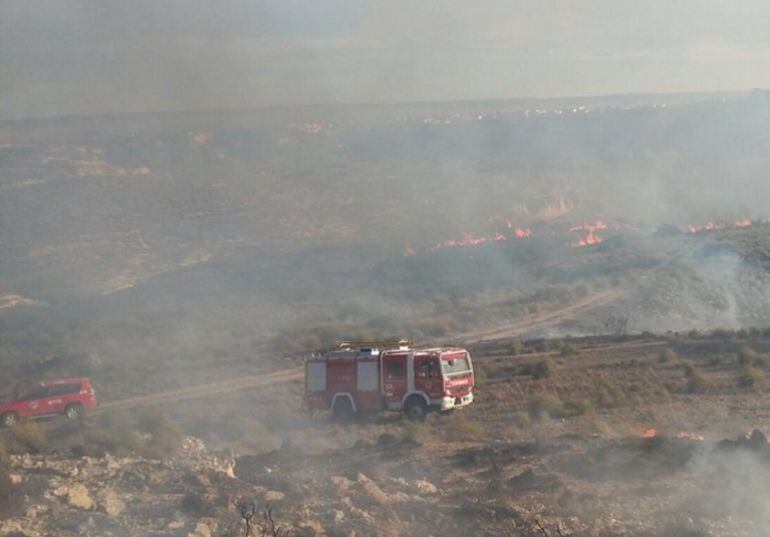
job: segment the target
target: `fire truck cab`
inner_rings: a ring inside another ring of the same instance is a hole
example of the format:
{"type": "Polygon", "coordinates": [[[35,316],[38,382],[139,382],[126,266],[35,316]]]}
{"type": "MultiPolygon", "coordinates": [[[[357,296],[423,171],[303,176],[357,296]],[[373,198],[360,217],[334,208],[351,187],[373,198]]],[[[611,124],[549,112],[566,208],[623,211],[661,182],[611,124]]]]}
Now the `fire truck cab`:
{"type": "Polygon", "coordinates": [[[336,419],[344,419],[385,410],[404,412],[410,419],[423,419],[430,410],[446,411],[465,406],[473,402],[474,377],[470,354],[462,348],[438,348],[412,349],[407,342],[401,341],[394,344],[358,344],[342,343],[338,350],[314,355],[306,361],[306,406],[312,411],[331,410],[336,419]]]}

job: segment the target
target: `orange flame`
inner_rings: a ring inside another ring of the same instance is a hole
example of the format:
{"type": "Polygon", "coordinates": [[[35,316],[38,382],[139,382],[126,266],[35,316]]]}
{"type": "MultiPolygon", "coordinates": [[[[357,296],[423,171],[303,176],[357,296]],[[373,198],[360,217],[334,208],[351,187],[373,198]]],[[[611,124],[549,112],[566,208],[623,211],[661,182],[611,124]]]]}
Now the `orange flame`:
{"type": "Polygon", "coordinates": [[[514,231],[514,235],[517,239],[528,238],[532,237],[533,233],[531,229],[527,228],[522,228],[516,227],[514,231]]]}
{"type": "Polygon", "coordinates": [[[643,438],[648,439],[654,438],[658,435],[656,429],[652,428],[648,428],[643,431],[642,436],[643,438]]]}
{"type": "Polygon", "coordinates": [[[570,232],[582,231],[587,232],[587,236],[570,245],[575,248],[599,244],[605,240],[595,233],[600,230],[605,230],[609,229],[608,225],[604,222],[600,220],[595,221],[597,222],[571,227],[570,232]]]}

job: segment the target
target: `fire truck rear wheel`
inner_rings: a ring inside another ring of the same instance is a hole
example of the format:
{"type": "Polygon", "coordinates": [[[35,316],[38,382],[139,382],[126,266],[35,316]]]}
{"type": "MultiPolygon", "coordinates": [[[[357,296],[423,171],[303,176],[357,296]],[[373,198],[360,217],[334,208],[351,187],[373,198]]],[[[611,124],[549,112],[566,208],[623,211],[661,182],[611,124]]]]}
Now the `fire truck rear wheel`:
{"type": "Polygon", "coordinates": [[[332,415],[335,421],[342,422],[351,422],[355,416],[355,411],[350,401],[347,397],[343,397],[335,401],[332,411],[332,415]]]}
{"type": "Polygon", "coordinates": [[[422,398],[416,397],[412,397],[407,400],[404,411],[408,419],[415,421],[421,421],[425,419],[427,415],[428,409],[427,405],[422,398]]]}

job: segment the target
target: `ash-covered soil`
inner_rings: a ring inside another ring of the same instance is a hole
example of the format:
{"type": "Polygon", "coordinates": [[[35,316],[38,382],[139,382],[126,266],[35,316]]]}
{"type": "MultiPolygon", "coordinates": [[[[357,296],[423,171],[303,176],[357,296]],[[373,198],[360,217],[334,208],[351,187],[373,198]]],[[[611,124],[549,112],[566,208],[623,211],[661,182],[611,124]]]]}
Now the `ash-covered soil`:
{"type": "MultiPolygon", "coordinates": [[[[300,381],[290,380],[270,391],[242,395],[251,406],[229,407],[233,418],[264,424],[256,433],[273,438],[261,448],[254,438],[231,442],[205,430],[195,430],[204,439],[186,438],[179,450],[162,460],[104,454],[84,458],[65,448],[58,453],[11,455],[12,492],[0,528],[0,535],[104,535],[211,536],[238,530],[238,501],[251,499],[260,508],[270,505],[276,522],[296,535],[385,536],[405,535],[620,536],[766,536],[770,527],[770,447],[762,431],[769,430],[770,400],[763,387],[767,343],[757,334],[740,339],[681,337],[547,342],[552,348],[533,354],[514,354],[515,342],[479,343],[474,354],[479,382],[476,404],[448,415],[432,415],[423,423],[410,423],[398,416],[380,416],[348,425],[333,424],[324,416],[308,417],[299,410],[300,381]],[[748,366],[762,374],[749,386],[744,377],[748,366]]],[[[189,432],[194,414],[211,403],[211,412],[229,400],[210,401],[207,397],[182,403],[174,417],[189,432]]]]}

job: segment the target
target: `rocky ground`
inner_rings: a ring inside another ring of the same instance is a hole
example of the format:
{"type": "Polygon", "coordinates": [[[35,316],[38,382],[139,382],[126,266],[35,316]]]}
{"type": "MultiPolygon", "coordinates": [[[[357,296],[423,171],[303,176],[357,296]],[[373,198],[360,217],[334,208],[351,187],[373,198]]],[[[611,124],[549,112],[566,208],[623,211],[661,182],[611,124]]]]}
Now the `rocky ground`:
{"type": "MultiPolygon", "coordinates": [[[[770,521],[770,448],[764,433],[752,429],[768,430],[770,403],[761,379],[751,388],[742,384],[742,361],[752,359],[760,372],[765,369],[766,343],[760,340],[715,343],[710,340],[643,338],[628,341],[575,341],[569,351],[547,350],[534,354],[512,355],[508,343],[477,347],[478,402],[451,415],[432,415],[423,423],[409,423],[397,416],[381,417],[348,425],[335,425],[323,417],[310,418],[293,409],[282,414],[281,423],[273,422],[270,431],[282,443],[277,449],[231,452],[226,442],[186,437],[178,451],[162,459],[104,455],[83,458],[70,451],[10,455],[12,497],[5,507],[0,535],[183,536],[242,535],[238,505],[253,501],[260,522],[262,509],[269,507],[278,526],[297,536],[496,535],[520,536],[766,537],[770,521]]],[[[262,402],[248,419],[266,421],[271,408],[262,402]]],[[[301,383],[292,378],[284,395],[297,398],[301,383]]]]}

